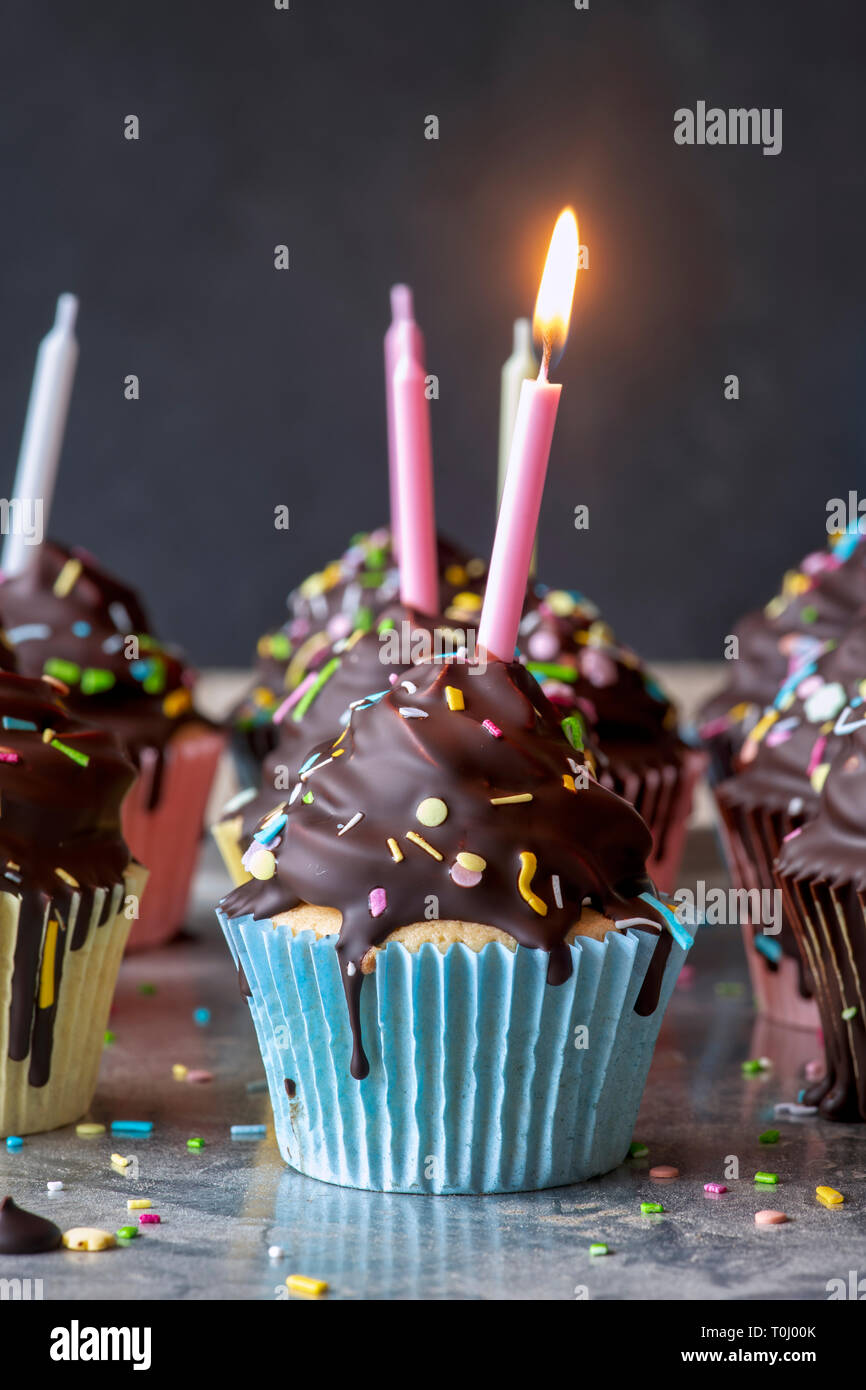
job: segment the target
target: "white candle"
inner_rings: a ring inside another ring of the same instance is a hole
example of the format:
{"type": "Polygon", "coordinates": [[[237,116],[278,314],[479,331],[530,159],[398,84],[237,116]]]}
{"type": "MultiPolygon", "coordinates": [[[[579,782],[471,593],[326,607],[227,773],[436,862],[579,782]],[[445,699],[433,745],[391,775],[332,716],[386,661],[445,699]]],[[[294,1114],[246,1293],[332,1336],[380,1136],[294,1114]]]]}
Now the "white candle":
{"type": "Polygon", "coordinates": [[[513,351],[502,367],[501,376],[497,500],[501,504],[511,445],[523,381],[537,377],[538,366],[532,350],[532,326],[528,317],[515,320],[513,327],[513,351]]]}
{"type": "Polygon", "coordinates": [[[73,294],[63,294],[58,299],[54,326],[41,342],[38,352],[12,496],[18,505],[9,508],[10,528],[3,547],[2,570],[7,577],[25,570],[36,545],[32,531],[28,535],[24,523],[29,527],[38,515],[40,541],[47,527],[78,356],[78,346],[74,330],[79,301],[73,294]]]}

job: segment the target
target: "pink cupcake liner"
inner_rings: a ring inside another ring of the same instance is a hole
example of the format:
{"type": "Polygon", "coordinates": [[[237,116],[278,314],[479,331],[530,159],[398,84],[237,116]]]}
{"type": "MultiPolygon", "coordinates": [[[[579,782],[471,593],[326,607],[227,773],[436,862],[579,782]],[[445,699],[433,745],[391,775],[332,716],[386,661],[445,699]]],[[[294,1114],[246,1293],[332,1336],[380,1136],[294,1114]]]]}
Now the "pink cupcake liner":
{"type": "Polygon", "coordinates": [[[144,749],[139,762],[143,774],[130,791],[122,808],[123,833],[132,853],[150,872],[147,895],[142,900],[140,917],[133,923],[126,951],[144,950],[162,945],[174,937],[183,924],[192,878],[197,862],[207,801],[225,740],[222,731],[205,729],[193,735],[175,737],[164,750],[159,799],[154,809],[147,809],[146,794],[159,755],[156,749],[144,749]]]}
{"type": "Polygon", "coordinates": [[[614,775],[608,770],[600,771],[599,781],[631,803],[646,822],[653,836],[653,851],[647,862],[648,871],[659,890],[664,893],[672,891],[676,886],[683,855],[695,789],[703,773],[706,761],[705,755],[701,750],[687,749],[679,765],[671,763],[661,767],[649,767],[642,770],[630,769],[620,775],[614,775]]]}

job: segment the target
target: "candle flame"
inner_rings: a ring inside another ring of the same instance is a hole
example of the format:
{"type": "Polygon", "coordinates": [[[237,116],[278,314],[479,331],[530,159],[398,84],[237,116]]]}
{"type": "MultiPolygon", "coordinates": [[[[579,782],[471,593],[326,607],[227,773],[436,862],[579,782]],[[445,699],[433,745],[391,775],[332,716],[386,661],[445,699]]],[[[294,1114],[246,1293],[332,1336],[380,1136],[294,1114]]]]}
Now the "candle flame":
{"type": "Polygon", "coordinates": [[[542,361],[541,374],[546,377],[549,366],[555,364],[562,355],[567,337],[578,266],[579,246],[578,226],[575,212],[569,206],[561,212],[554,227],[536,302],[533,323],[534,336],[541,349],[542,361]]]}

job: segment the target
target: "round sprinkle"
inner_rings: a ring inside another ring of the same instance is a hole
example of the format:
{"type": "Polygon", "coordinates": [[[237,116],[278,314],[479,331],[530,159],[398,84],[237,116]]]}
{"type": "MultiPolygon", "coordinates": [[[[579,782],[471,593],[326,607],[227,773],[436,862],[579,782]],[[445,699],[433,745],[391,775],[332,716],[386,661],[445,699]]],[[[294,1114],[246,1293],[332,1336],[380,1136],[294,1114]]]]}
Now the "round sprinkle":
{"type": "Polygon", "coordinates": [[[671,1165],[659,1165],[649,1169],[649,1177],[656,1179],[674,1179],[680,1176],[679,1169],[671,1165]]]}
{"type": "Polygon", "coordinates": [[[453,882],[458,886],[469,888],[476,886],[482,881],[482,876],[481,872],[469,870],[463,867],[457,862],[450,867],[450,876],[453,882]]]}
{"type": "Polygon", "coordinates": [[[788,1219],[787,1215],[781,1211],[770,1209],[765,1209],[755,1213],[755,1224],[760,1226],[765,1225],[778,1225],[787,1223],[788,1219]]]}
{"type": "Polygon", "coordinates": [[[187,1147],[191,1149],[202,1149],[205,1145],[204,1139],[196,1136],[197,1137],[192,1137],[187,1140],[187,1147]]]}
{"type": "Polygon", "coordinates": [[[189,1069],[183,1064],[174,1064],[172,1067],[172,1074],[175,1080],[182,1081],[186,1078],[189,1069]]]}
{"type": "Polygon", "coordinates": [[[438,797],[428,797],[421,801],[416,810],[416,819],[423,825],[429,827],[436,827],[445,821],[448,815],[448,808],[446,803],[438,797]]]}
{"type": "Polygon", "coordinates": [[[247,862],[247,867],[254,878],[260,881],[266,881],[273,877],[276,871],[276,860],[274,855],[271,851],[264,849],[256,852],[247,862]]]}
{"type": "Polygon", "coordinates": [[[194,1010],[193,1015],[193,1021],[200,1026],[205,1026],[210,1023],[211,1014],[209,1009],[204,1007],[199,1007],[194,1010]]]}
{"type": "Polygon", "coordinates": [[[284,1257],[285,1253],[284,1248],[276,1244],[270,1246],[268,1249],[268,1256],[272,1259],[279,1259],[284,1257]]]}
{"type": "Polygon", "coordinates": [[[486,860],[481,856],[470,852],[462,851],[456,855],[456,861],[462,868],[474,873],[481,873],[486,869],[487,865],[486,860]]]}

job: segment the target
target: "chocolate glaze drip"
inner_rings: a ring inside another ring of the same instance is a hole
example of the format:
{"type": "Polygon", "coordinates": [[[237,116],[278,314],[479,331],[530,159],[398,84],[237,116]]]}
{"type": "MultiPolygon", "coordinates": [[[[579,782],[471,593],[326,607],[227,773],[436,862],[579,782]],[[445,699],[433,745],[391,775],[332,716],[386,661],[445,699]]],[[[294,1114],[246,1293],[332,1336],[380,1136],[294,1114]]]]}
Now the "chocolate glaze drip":
{"type": "Polygon", "coordinates": [[[20,898],[9,1016],[9,1057],[17,1062],[30,1057],[29,1084],[43,1086],[49,1078],[55,1016],[66,952],[81,949],[89,934],[110,920],[123,898],[124,873],[131,859],[120,830],[120,806],[136,775],[111,732],[83,724],[70,713],[53,682],[2,673],[0,683],[0,890],[20,898]],[[49,938],[55,939],[52,989],[43,974],[50,966],[44,955],[49,938]],[[88,760],[84,766],[65,750],[88,760]]]}
{"type": "MultiPolygon", "coordinates": [[[[342,557],[311,576],[288,597],[289,616],[283,626],[259,638],[253,688],[230,714],[236,749],[244,763],[248,757],[258,764],[276,747],[279,732],[271,720],[272,713],[308,672],[321,669],[353,632],[369,630],[385,608],[389,609],[399,601],[399,575],[387,527],[356,538],[342,557]]],[[[465,607],[465,596],[479,596],[486,578],[486,564],[440,536],[437,543],[440,578],[440,611],[456,623],[477,620],[477,609],[465,607]]],[[[321,737],[333,730],[322,730],[321,737]]]]}
{"type": "Polygon", "coordinates": [[[799,569],[786,574],[781,592],[764,609],[747,615],[733,628],[739,642],[739,657],[729,662],[729,674],[724,687],[703,708],[699,717],[700,731],[713,756],[718,778],[730,775],[736,755],[766,705],[772,701],[779,686],[798,666],[815,657],[825,642],[840,635],[866,600],[866,546],[859,539],[845,560],[840,557],[848,547],[847,539],[840,549],[835,542],[824,551],[807,555],[799,569]]]}
{"type": "Polygon", "coordinates": [[[57,1248],[61,1245],[62,1234],[59,1228],[52,1222],[17,1206],[10,1195],[0,1200],[0,1254],[6,1255],[43,1253],[57,1248]]]}
{"type": "Polygon", "coordinates": [[[806,1099],[830,1119],[849,1121],[866,1120],[866,822],[866,738],[863,727],[850,732],[838,750],[827,777],[814,820],[784,844],[776,869],[801,952],[810,965],[821,1018],[827,1063],[826,1076],[808,1091],[806,1099]],[[854,1009],[853,1017],[843,1018],[843,1011],[854,1009]]]}
{"type": "MultiPolygon", "coordinates": [[[[343,734],[319,747],[287,800],[285,826],[277,818],[264,860],[253,865],[256,874],[274,868],[271,878],[256,878],[234,890],[222,903],[228,916],[266,919],[304,902],[337,908],[343,916],[337,946],[354,1039],[352,1074],[361,1079],[368,1071],[360,1035],[360,995],[364,957],[398,928],[422,920],[430,894],[436,898],[438,919],[485,923],[510,933],[520,945],[548,952],[548,982],[559,985],[571,974],[571,955],[565,939],[586,903],[615,921],[641,917],[649,930],[659,930],[662,918],[638,895],[652,889],[644,865],[652,843],[648,829],[633,808],[590,778],[586,787],[569,790],[569,779],[580,778],[584,759],[564,738],[556,712],[523,666],[492,661],[486,669],[456,661],[416,665],[385,694],[357,706],[343,734]],[[485,861],[480,873],[459,864],[456,856],[469,853],[485,861]],[[522,867],[532,863],[520,856],[536,856],[530,884],[519,882],[522,867]],[[530,800],[496,805],[494,799],[518,795],[530,800]]],[[[655,1007],[660,976],[657,963],[641,1009],[655,1007]]],[[[266,823],[258,833],[267,839],[272,833],[266,823]]]]}
{"type": "Polygon", "coordinates": [[[0,583],[0,618],[21,675],[34,677],[54,673],[68,686],[67,706],[85,720],[104,725],[115,732],[135,763],[147,771],[147,804],[152,808],[159,802],[164,749],[182,722],[204,722],[192,709],[190,690],[195,678],[179,654],[161,644],[150,634],[148,617],[135,593],[107,572],[86,552],[46,540],[25,572],[0,583]],[[129,636],[138,638],[138,659],[130,658],[129,636]],[[157,756],[142,757],[145,749],[154,749],[157,756]]]}

